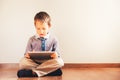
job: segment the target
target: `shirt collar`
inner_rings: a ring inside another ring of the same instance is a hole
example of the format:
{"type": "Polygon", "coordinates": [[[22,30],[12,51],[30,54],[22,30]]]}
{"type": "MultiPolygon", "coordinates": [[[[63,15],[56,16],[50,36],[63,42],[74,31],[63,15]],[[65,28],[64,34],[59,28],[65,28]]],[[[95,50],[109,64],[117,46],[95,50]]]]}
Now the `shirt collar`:
{"type": "MultiPolygon", "coordinates": [[[[48,33],[44,38],[48,39],[50,35],[50,33],[48,33]]],[[[37,39],[41,37],[37,34],[35,34],[35,38],[37,39]]]]}

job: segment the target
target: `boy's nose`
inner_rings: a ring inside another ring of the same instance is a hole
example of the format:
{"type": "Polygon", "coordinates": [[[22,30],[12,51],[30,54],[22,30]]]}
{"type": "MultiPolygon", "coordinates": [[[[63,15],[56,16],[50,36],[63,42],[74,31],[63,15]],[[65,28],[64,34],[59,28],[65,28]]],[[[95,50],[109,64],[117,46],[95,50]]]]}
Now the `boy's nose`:
{"type": "Polygon", "coordinates": [[[42,30],[40,30],[40,33],[43,34],[45,32],[42,30]]]}

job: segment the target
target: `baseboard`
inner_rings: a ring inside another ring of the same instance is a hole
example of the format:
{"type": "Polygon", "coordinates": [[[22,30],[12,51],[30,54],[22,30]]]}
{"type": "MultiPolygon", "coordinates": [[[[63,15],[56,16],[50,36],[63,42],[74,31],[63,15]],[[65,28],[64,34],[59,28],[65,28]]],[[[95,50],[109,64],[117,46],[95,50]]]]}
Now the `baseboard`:
{"type": "Polygon", "coordinates": [[[64,69],[65,68],[120,68],[120,63],[65,63],[64,69]]]}
{"type": "MultiPolygon", "coordinates": [[[[120,68],[120,63],[65,63],[64,67],[62,68],[120,68]]],[[[5,69],[11,69],[9,68],[14,69],[18,69],[19,68],[19,64],[17,63],[0,63],[0,68],[5,69]]]]}

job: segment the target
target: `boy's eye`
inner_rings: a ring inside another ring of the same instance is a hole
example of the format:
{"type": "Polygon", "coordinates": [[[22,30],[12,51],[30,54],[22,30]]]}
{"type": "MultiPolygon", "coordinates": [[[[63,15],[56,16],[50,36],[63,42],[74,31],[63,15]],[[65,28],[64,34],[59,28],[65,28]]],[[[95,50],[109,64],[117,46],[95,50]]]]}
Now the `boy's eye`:
{"type": "Polygon", "coordinates": [[[46,28],[35,28],[38,30],[46,30],[46,28]]]}
{"type": "Polygon", "coordinates": [[[45,28],[41,28],[44,30],[45,30],[45,28]]]}

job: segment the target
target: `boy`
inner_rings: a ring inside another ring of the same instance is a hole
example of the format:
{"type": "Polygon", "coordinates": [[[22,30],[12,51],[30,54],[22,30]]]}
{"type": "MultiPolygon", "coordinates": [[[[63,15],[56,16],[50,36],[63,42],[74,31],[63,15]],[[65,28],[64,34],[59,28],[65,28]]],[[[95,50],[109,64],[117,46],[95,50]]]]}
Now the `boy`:
{"type": "Polygon", "coordinates": [[[26,51],[24,57],[25,58],[22,58],[19,65],[20,65],[20,69],[17,73],[17,76],[20,77],[32,77],[49,76],[61,76],[62,74],[62,72],[60,68],[64,65],[64,63],[59,53],[58,42],[56,38],[50,34],[50,31],[49,33],[51,26],[51,19],[49,15],[45,12],[40,12],[36,14],[34,18],[34,23],[36,31],[37,34],[31,37],[28,42],[26,49],[26,51]],[[56,52],[52,55],[51,56],[52,59],[44,61],[36,60],[34,60],[30,59],[30,57],[28,53],[30,51],[54,51],[56,52]]]}

